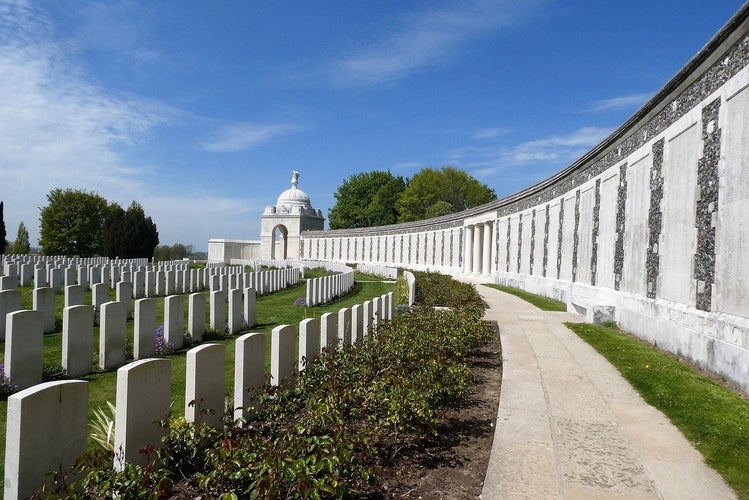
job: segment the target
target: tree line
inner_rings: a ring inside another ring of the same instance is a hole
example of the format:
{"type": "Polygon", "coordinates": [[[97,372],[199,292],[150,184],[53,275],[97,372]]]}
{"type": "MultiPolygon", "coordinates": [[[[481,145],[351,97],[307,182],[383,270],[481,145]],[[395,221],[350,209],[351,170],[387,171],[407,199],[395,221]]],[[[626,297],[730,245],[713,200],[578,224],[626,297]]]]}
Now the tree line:
{"type": "Polygon", "coordinates": [[[141,205],[134,201],[125,211],[117,202],[109,202],[98,194],[82,190],[65,189],[55,188],[47,194],[47,205],[41,209],[40,220],[40,244],[44,255],[63,255],[84,257],[99,256],[126,258],[151,258],[155,249],[159,242],[157,227],[150,217],[146,216],[141,205]]]}
{"type": "Polygon", "coordinates": [[[336,204],[329,212],[329,229],[339,229],[368,227],[407,222],[431,218],[446,215],[484,204],[497,199],[494,190],[483,184],[465,172],[454,167],[446,166],[440,169],[424,168],[409,179],[393,175],[388,171],[376,171],[354,174],[342,183],[335,194],[336,204]]]}
{"type": "MultiPolygon", "coordinates": [[[[47,205],[40,209],[40,243],[42,255],[60,255],[84,257],[101,256],[125,258],[152,258],[159,241],[157,227],[151,218],[146,215],[141,205],[134,201],[125,210],[117,202],[109,202],[98,194],[82,190],[55,188],[46,195],[47,205]]],[[[0,201],[0,253],[27,254],[31,250],[28,231],[22,221],[19,225],[16,239],[13,243],[6,241],[6,231],[3,215],[4,204],[0,201]]]]}

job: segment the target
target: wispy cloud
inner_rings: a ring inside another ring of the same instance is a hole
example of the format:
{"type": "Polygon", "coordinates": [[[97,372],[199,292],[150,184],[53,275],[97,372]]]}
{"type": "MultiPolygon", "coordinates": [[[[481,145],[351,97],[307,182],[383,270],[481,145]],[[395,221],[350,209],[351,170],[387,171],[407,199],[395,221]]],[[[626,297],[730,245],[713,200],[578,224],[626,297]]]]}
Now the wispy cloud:
{"type": "Polygon", "coordinates": [[[564,166],[576,160],[611,133],[612,129],[597,127],[583,127],[569,134],[563,135],[554,135],[513,144],[504,143],[490,146],[476,147],[471,146],[450,151],[447,156],[448,160],[463,168],[469,169],[476,175],[487,177],[512,169],[541,165],[549,165],[555,167],[564,166]]]}
{"type": "Polygon", "coordinates": [[[601,112],[621,110],[632,109],[639,107],[652,97],[652,93],[641,93],[637,94],[622,96],[596,101],[590,104],[585,110],[589,112],[601,112]]]}
{"type": "Polygon", "coordinates": [[[52,24],[43,10],[23,2],[7,2],[0,0],[0,121],[0,176],[3,187],[13,187],[2,190],[7,213],[21,214],[17,219],[25,219],[32,233],[35,229],[31,224],[38,214],[36,207],[42,204],[46,193],[53,187],[83,188],[103,192],[121,192],[134,189],[143,182],[141,178],[148,170],[146,166],[128,163],[121,150],[143,141],[154,128],[176,123],[181,119],[181,112],[162,103],[135,96],[113,92],[89,81],[81,67],[72,59],[64,43],[55,39],[52,24]]]}
{"type": "Polygon", "coordinates": [[[278,138],[300,130],[301,126],[290,123],[264,124],[250,123],[239,123],[221,127],[212,137],[198,144],[199,149],[206,151],[228,153],[252,149],[278,138]]]}
{"type": "Polygon", "coordinates": [[[156,16],[153,5],[149,3],[138,3],[131,0],[124,0],[116,2],[104,2],[80,0],[76,3],[77,15],[72,19],[74,26],[73,30],[76,43],[88,49],[103,50],[137,64],[157,62],[164,63],[163,54],[153,46],[150,36],[156,16]]]}
{"type": "Polygon", "coordinates": [[[511,132],[510,129],[504,128],[483,128],[479,129],[473,134],[472,139],[479,140],[495,139],[511,132]]]}
{"type": "Polygon", "coordinates": [[[510,26],[523,20],[541,4],[544,0],[474,0],[467,2],[455,3],[449,7],[429,9],[415,13],[393,22],[395,29],[383,30],[386,34],[363,49],[335,61],[327,70],[328,77],[336,84],[342,86],[367,86],[393,82],[421,69],[450,61],[464,45],[493,31],[510,26]]]}

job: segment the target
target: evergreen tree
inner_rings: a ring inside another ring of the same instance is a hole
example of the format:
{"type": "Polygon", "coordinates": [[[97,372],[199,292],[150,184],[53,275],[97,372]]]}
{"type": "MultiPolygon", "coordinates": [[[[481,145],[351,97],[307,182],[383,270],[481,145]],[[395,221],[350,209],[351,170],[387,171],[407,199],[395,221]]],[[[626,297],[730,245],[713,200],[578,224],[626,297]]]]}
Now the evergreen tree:
{"type": "Polygon", "coordinates": [[[16,239],[13,243],[10,248],[10,253],[15,254],[28,254],[30,251],[30,247],[29,234],[27,230],[23,221],[20,221],[18,229],[16,239]]]}
{"type": "Polygon", "coordinates": [[[6,234],[7,236],[4,220],[3,212],[4,206],[2,201],[0,201],[0,254],[4,254],[6,250],[7,241],[6,240],[6,234]]]}
{"type": "Polygon", "coordinates": [[[154,250],[158,244],[158,230],[150,217],[146,217],[141,205],[133,201],[125,212],[116,202],[109,205],[102,234],[103,248],[104,253],[109,257],[132,258],[151,258],[154,254],[154,250]]]}

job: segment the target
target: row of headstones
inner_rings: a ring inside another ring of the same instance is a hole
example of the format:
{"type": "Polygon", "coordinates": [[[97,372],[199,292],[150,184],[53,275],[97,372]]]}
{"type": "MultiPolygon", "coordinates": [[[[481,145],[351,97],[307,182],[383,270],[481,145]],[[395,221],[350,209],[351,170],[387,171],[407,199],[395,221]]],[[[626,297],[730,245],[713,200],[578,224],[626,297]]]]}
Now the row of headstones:
{"type": "Polygon", "coordinates": [[[334,299],[345,295],[352,290],[355,284],[354,279],[354,273],[352,269],[347,268],[347,272],[340,274],[325,276],[308,280],[306,286],[306,306],[313,306],[329,302],[334,299]]]}
{"type": "Polygon", "coordinates": [[[77,270],[72,267],[59,267],[47,268],[41,263],[32,268],[32,264],[21,264],[20,274],[16,274],[13,268],[6,269],[6,275],[0,277],[0,291],[16,289],[19,285],[30,286],[32,275],[35,288],[51,287],[55,293],[60,293],[65,286],[77,285],[84,286],[110,282],[113,290],[120,281],[132,281],[134,285],[134,297],[139,298],[195,292],[208,288],[227,291],[232,288],[254,287],[261,294],[267,293],[298,284],[300,275],[300,270],[292,268],[246,273],[242,266],[199,269],[188,269],[186,265],[172,264],[146,267],[120,266],[115,265],[102,267],[79,265],[77,270]]]}
{"type": "Polygon", "coordinates": [[[394,267],[389,267],[384,265],[366,264],[361,263],[357,265],[357,270],[361,273],[369,275],[383,278],[387,278],[395,280],[398,276],[398,268],[394,267]]]}
{"type": "MultiPolygon", "coordinates": [[[[99,324],[98,368],[104,370],[116,369],[126,363],[127,322],[131,308],[126,302],[108,301],[96,308],[89,305],[70,305],[63,309],[63,323],[61,364],[70,377],[80,377],[92,372],[93,337],[95,321],[99,324]]],[[[42,382],[43,354],[43,335],[45,331],[45,310],[17,310],[7,314],[4,322],[5,336],[5,375],[15,387],[23,389],[42,382]]],[[[238,289],[230,290],[228,294],[222,291],[211,292],[209,299],[209,327],[215,331],[222,331],[228,326],[229,333],[236,333],[255,324],[256,313],[255,290],[248,288],[243,291],[238,289]]],[[[134,301],[134,317],[133,356],[135,360],[151,357],[156,353],[157,305],[153,297],[134,301]]],[[[164,297],[164,321],[163,342],[177,350],[184,346],[184,296],[177,295],[164,297]]],[[[193,293],[187,297],[188,309],[187,332],[194,342],[200,342],[206,330],[205,319],[205,296],[201,293],[193,293]]],[[[52,301],[52,314],[54,317],[54,301],[52,301]]]]}
{"type": "MultiPolygon", "coordinates": [[[[189,286],[184,286],[187,282],[181,280],[178,272],[176,282],[171,279],[170,271],[138,271],[134,273],[135,282],[121,281],[116,284],[116,301],[126,303],[127,319],[131,319],[133,310],[132,303],[133,299],[188,293],[193,293],[203,289],[201,280],[191,281],[189,286]]],[[[244,290],[250,288],[256,291],[256,295],[262,295],[299,284],[299,268],[285,269],[236,274],[215,274],[211,276],[210,291],[222,291],[228,294],[232,290],[239,289],[244,290]]],[[[55,310],[54,289],[49,287],[34,288],[32,293],[33,309],[43,312],[43,333],[53,332],[55,327],[55,310]]],[[[21,310],[21,295],[17,289],[0,290],[0,341],[5,340],[5,319],[8,313],[21,310]]],[[[65,307],[84,304],[84,287],[79,285],[70,285],[65,287],[65,307]]],[[[98,312],[102,304],[109,301],[109,292],[107,283],[92,284],[92,304],[98,312]]]]}
{"type": "MultiPolygon", "coordinates": [[[[71,466],[87,449],[88,382],[75,380],[44,383],[9,396],[6,433],[5,480],[4,498],[9,499],[24,498],[31,495],[48,479],[47,472],[71,466]]],[[[143,359],[119,368],[117,373],[115,427],[114,434],[115,470],[122,470],[126,463],[144,464],[146,457],[139,451],[147,444],[158,448],[166,430],[153,422],[167,418],[170,412],[171,364],[170,359],[143,359]]],[[[292,379],[295,369],[303,370],[307,361],[319,355],[322,349],[363,341],[377,322],[392,319],[394,310],[393,292],[349,308],[304,320],[299,324],[298,343],[295,328],[290,325],[277,326],[271,333],[271,382],[276,384],[285,379],[292,379]]],[[[203,423],[216,427],[221,425],[225,401],[225,345],[216,343],[207,343],[189,350],[186,358],[185,419],[191,423],[200,418],[203,423]]],[[[248,333],[235,339],[234,382],[234,415],[236,419],[249,417],[248,410],[256,404],[256,389],[265,382],[265,333],[248,333]]]]}
{"type": "Polygon", "coordinates": [[[86,258],[61,256],[36,255],[26,254],[6,254],[1,256],[3,264],[11,262],[30,263],[34,264],[39,263],[51,264],[55,265],[59,264],[68,265],[95,265],[99,266],[107,264],[129,264],[139,266],[148,264],[149,260],[145,258],[124,259],[103,257],[90,257],[86,258]]]}

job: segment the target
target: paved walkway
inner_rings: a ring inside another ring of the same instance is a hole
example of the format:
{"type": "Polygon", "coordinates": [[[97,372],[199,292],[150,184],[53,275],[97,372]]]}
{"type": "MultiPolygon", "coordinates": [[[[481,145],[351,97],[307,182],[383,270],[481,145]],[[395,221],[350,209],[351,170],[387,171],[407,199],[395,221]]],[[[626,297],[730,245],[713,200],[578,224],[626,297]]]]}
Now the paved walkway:
{"type": "Polygon", "coordinates": [[[718,474],[704,464],[702,457],[662,413],[645,403],[634,390],[605,359],[563,325],[563,321],[580,321],[579,317],[567,313],[543,312],[521,299],[484,286],[477,287],[490,307],[485,317],[499,323],[504,363],[500,401],[493,447],[481,498],[485,500],[504,498],[563,498],[567,499],[614,498],[713,499],[736,498],[734,494],[718,474]]]}

